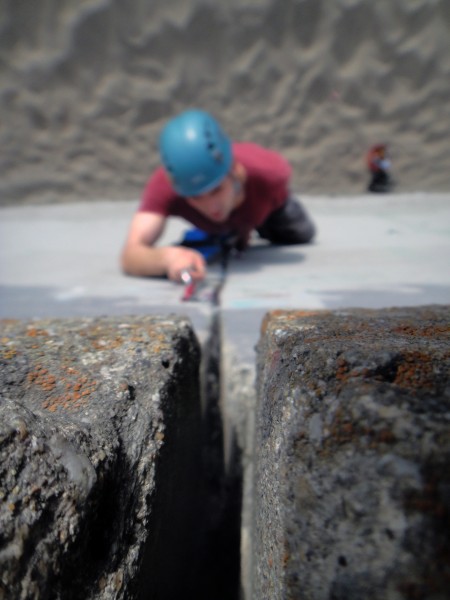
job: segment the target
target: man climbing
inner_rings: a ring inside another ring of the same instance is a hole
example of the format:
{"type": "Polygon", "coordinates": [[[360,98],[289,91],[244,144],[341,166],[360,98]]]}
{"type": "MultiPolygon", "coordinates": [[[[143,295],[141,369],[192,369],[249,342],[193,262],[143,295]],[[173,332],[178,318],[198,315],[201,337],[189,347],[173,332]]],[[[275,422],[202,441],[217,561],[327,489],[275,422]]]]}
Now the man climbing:
{"type": "Polygon", "coordinates": [[[385,144],[377,144],[372,146],[367,155],[367,164],[371,177],[368,187],[368,191],[381,193],[389,192],[392,188],[392,182],[390,173],[391,169],[391,163],[387,154],[387,148],[385,144]]]}
{"type": "Polygon", "coordinates": [[[315,233],[315,227],[301,204],[294,198],[289,189],[291,168],[284,158],[277,153],[250,142],[232,143],[214,117],[202,110],[192,109],[179,114],[168,122],[161,133],[159,146],[162,163],[152,174],[144,190],[140,205],[131,223],[121,257],[123,272],[138,276],[165,276],[174,281],[180,281],[184,272],[188,270],[195,281],[203,279],[206,272],[205,257],[197,250],[182,245],[159,247],[155,244],[163,232],[167,218],[174,216],[182,217],[204,232],[219,236],[233,235],[239,250],[247,246],[252,230],[256,230],[261,237],[275,244],[298,244],[311,242],[315,233]]]}

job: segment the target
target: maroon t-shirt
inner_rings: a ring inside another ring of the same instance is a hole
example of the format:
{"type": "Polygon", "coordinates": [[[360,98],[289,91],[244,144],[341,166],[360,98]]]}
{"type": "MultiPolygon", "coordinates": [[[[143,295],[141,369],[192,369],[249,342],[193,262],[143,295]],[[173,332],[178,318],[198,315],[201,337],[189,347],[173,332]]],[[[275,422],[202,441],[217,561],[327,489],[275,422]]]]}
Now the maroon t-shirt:
{"type": "Polygon", "coordinates": [[[273,211],[283,206],[288,196],[291,167],[281,155],[256,144],[247,142],[233,143],[233,154],[234,160],[242,164],[246,170],[247,176],[244,189],[245,193],[244,201],[231,213],[227,221],[220,223],[213,222],[201,214],[188,204],[173,188],[168,176],[162,166],[156,169],[145,186],[140,205],[138,211],[153,212],[167,217],[172,216],[182,217],[204,231],[214,234],[237,233],[241,240],[246,242],[251,231],[261,225],[273,211]]]}

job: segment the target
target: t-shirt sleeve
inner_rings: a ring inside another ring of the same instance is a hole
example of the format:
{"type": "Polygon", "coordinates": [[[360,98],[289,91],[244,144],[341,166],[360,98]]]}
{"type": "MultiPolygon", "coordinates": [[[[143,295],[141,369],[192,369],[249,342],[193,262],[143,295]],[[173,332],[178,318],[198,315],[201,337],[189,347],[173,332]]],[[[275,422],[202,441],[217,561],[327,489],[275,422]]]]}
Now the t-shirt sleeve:
{"type": "Polygon", "coordinates": [[[276,204],[272,207],[275,209],[285,201],[288,195],[292,170],[291,165],[282,155],[277,152],[252,143],[245,143],[237,144],[236,151],[237,159],[244,164],[250,180],[254,181],[258,185],[259,191],[267,200],[272,199],[276,204]]]}
{"type": "Polygon", "coordinates": [[[284,187],[287,191],[292,172],[290,164],[282,155],[275,151],[263,148],[260,150],[261,156],[260,168],[262,168],[269,183],[277,187],[284,187]]]}
{"type": "Polygon", "coordinates": [[[170,213],[170,207],[176,198],[176,194],[171,185],[169,178],[162,167],[158,167],[150,177],[143,191],[138,211],[143,212],[153,212],[168,217],[170,213]]]}
{"type": "Polygon", "coordinates": [[[291,167],[285,158],[276,152],[268,150],[266,158],[267,164],[263,178],[266,188],[267,198],[272,201],[274,209],[281,207],[285,202],[289,194],[289,189],[292,171],[291,167]]]}

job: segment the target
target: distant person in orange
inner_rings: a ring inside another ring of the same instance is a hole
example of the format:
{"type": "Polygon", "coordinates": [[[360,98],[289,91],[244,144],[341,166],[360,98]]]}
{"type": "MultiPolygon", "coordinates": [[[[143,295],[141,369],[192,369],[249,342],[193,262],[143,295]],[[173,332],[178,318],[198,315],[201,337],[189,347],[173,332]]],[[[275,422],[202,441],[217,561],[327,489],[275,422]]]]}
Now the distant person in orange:
{"type": "Polygon", "coordinates": [[[122,255],[122,268],[125,273],[137,276],[165,276],[174,281],[181,281],[184,272],[188,270],[194,280],[202,280],[206,274],[206,262],[204,256],[194,248],[178,245],[158,247],[156,243],[163,231],[167,220],[170,216],[182,217],[206,234],[214,236],[234,236],[237,249],[244,249],[249,242],[251,231],[256,230],[261,237],[275,244],[296,244],[309,243],[314,237],[315,227],[306,211],[290,190],[291,167],[280,154],[249,142],[233,142],[224,132],[214,117],[205,111],[195,109],[186,111],[172,118],[161,131],[159,147],[162,164],[153,172],[144,190],[140,205],[131,223],[122,255]]]}
{"type": "Polygon", "coordinates": [[[368,187],[368,191],[378,193],[385,193],[391,191],[393,184],[390,171],[391,171],[391,162],[388,156],[386,144],[376,144],[370,148],[367,157],[367,164],[371,177],[368,187]]]}

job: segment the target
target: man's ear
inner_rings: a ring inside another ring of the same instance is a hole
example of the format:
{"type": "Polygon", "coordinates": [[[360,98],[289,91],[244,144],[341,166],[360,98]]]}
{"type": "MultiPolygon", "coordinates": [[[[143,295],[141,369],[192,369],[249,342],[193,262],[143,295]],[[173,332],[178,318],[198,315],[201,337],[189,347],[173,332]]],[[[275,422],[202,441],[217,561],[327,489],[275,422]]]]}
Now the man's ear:
{"type": "Polygon", "coordinates": [[[231,171],[232,171],[232,175],[242,184],[244,184],[246,180],[247,176],[246,170],[242,163],[235,161],[233,164],[231,171]]]}

